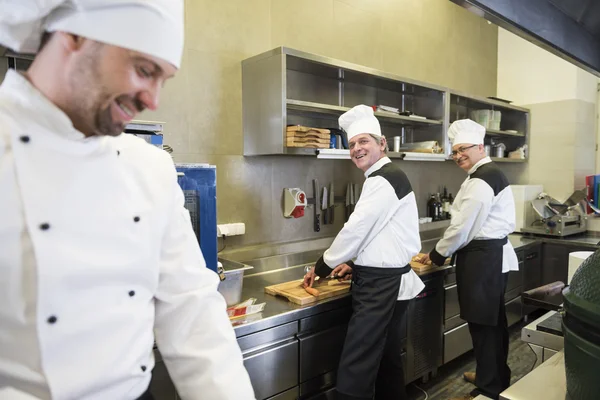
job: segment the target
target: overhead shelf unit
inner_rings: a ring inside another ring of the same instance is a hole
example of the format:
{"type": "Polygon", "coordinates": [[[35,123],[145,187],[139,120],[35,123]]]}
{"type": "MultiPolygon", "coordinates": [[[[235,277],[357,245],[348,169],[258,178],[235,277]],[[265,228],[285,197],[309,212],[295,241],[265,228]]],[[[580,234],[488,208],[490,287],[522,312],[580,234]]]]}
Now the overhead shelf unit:
{"type": "MultiPolygon", "coordinates": [[[[399,135],[402,144],[426,141],[436,141],[444,148],[447,125],[445,114],[448,95],[446,89],[397,76],[363,66],[282,47],[281,47],[242,61],[244,152],[246,156],[287,154],[296,155],[323,156],[329,152],[311,148],[286,147],[286,127],[290,125],[300,125],[317,128],[338,129],[338,117],[355,105],[364,104],[371,106],[382,105],[396,108],[405,114],[409,112],[415,116],[404,115],[383,111],[375,113],[382,127],[382,133],[386,136],[391,150],[393,146],[393,138],[399,135]]],[[[450,152],[445,147],[443,154],[403,153],[389,152],[391,158],[444,161],[450,152]]],[[[337,151],[334,158],[349,158],[345,151],[337,151]]]]}
{"type": "Polygon", "coordinates": [[[507,147],[503,158],[497,157],[493,147],[490,154],[493,160],[499,162],[526,162],[528,159],[515,159],[507,157],[509,153],[527,144],[529,148],[530,126],[530,111],[526,108],[515,106],[503,101],[469,95],[454,91],[450,91],[449,123],[462,119],[469,118],[486,126],[485,144],[490,145],[502,143],[507,147]],[[487,110],[493,113],[487,112],[481,110],[487,110]],[[495,116],[501,117],[496,120],[495,116]],[[494,117],[488,118],[492,114],[494,117]]]}

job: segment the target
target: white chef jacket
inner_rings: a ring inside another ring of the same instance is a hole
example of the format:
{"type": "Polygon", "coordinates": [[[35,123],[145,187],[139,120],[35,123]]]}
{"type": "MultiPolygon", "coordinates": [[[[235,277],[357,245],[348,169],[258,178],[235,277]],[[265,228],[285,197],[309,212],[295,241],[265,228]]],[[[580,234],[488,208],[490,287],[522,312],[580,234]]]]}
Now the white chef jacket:
{"type": "MultiPolygon", "coordinates": [[[[489,157],[485,157],[474,165],[468,172],[468,177],[462,184],[451,208],[451,222],[443,237],[436,245],[435,250],[444,257],[450,256],[473,240],[502,239],[514,231],[516,223],[515,207],[512,191],[507,181],[499,184],[494,182],[498,176],[499,171],[491,175],[492,179],[484,179],[472,176],[481,166],[493,162],[489,157]]],[[[518,270],[518,258],[509,240],[503,247],[503,256],[502,273],[518,270]]]]}
{"type": "MultiPolygon", "coordinates": [[[[387,268],[404,268],[419,251],[421,247],[418,219],[418,212],[414,193],[407,178],[397,167],[393,166],[392,170],[370,176],[392,161],[387,157],[383,157],[365,172],[366,179],[359,199],[352,214],[323,256],[323,261],[332,268],[356,257],[355,263],[363,266],[387,268]]],[[[425,285],[411,269],[408,273],[403,274],[399,291],[398,300],[412,299],[422,291],[425,285]]]]}
{"type": "Polygon", "coordinates": [[[0,399],[113,400],[135,399],[147,389],[154,363],[152,348],[155,340],[182,399],[255,399],[233,330],[225,312],[226,304],[217,290],[218,276],[207,268],[193,232],[173,163],[168,154],[131,135],[86,138],[73,127],[68,117],[39,92],[22,76],[10,69],[0,91],[0,399]]]}

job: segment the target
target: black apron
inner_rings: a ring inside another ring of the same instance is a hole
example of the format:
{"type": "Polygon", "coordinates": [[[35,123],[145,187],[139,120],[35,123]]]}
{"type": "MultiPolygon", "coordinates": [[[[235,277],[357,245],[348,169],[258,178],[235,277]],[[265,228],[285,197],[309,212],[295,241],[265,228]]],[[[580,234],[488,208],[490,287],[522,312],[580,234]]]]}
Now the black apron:
{"type": "MultiPolygon", "coordinates": [[[[407,302],[397,301],[402,275],[411,271],[410,265],[400,268],[380,268],[355,265],[352,272],[352,287],[351,292],[353,313],[350,319],[337,374],[337,399],[372,399],[376,386],[380,373],[380,366],[385,351],[398,350],[392,355],[393,360],[386,360],[386,365],[394,364],[401,372],[402,366],[399,344],[394,341],[400,341],[399,326],[406,310],[407,302]],[[394,332],[396,337],[388,337],[388,332],[394,332]]],[[[399,377],[395,380],[397,387],[382,388],[375,398],[401,400],[405,398],[404,380],[399,377]]]]}
{"type": "Polygon", "coordinates": [[[502,239],[474,240],[458,251],[455,256],[456,274],[458,297],[460,308],[460,317],[468,322],[484,325],[495,326],[498,322],[499,305],[504,295],[504,284],[502,271],[503,257],[503,247],[507,242],[507,238],[502,239]]]}

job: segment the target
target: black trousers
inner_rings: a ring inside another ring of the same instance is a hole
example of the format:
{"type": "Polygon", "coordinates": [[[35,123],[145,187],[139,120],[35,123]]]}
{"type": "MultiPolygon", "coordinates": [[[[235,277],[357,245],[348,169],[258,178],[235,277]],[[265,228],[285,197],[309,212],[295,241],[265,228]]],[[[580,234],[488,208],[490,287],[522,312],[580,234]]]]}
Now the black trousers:
{"type": "Polygon", "coordinates": [[[353,313],[350,320],[337,374],[337,400],[406,400],[406,395],[401,355],[402,323],[409,301],[397,301],[402,274],[409,270],[364,267],[355,265],[353,269],[352,303],[353,313]]]}
{"type": "MultiPolygon", "coordinates": [[[[474,396],[482,394],[493,399],[498,399],[500,393],[510,386],[510,381],[511,371],[507,364],[509,345],[509,337],[504,298],[498,305],[499,309],[498,320],[496,326],[482,325],[470,322],[468,324],[472,339],[476,361],[476,379],[475,384],[476,388],[470,394],[474,396]]],[[[503,275],[505,290],[508,278],[508,272],[503,275]]]]}

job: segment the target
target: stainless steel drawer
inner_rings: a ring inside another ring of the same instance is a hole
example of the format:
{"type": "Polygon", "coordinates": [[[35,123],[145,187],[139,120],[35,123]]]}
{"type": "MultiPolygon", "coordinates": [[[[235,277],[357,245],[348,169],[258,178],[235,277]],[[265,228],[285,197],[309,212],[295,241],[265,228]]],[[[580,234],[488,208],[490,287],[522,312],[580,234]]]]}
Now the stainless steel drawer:
{"type": "Polygon", "coordinates": [[[241,337],[237,339],[238,344],[242,352],[255,351],[257,348],[269,346],[276,342],[294,337],[298,332],[298,322],[292,322],[252,334],[241,337]]]}
{"type": "Polygon", "coordinates": [[[298,384],[298,340],[293,338],[256,351],[244,353],[244,365],[248,372],[257,400],[263,400],[297,386],[298,384]]]}
{"type": "Polygon", "coordinates": [[[298,386],[294,388],[286,391],[269,398],[268,400],[294,400],[298,399],[299,395],[299,391],[298,386]]]}
{"type": "Polygon", "coordinates": [[[522,286],[518,286],[510,291],[505,292],[504,299],[505,303],[507,303],[517,298],[520,299],[520,295],[522,292],[522,286]]]}
{"type": "Polygon", "coordinates": [[[509,274],[508,279],[506,290],[506,292],[509,292],[520,286],[522,286],[522,275],[523,265],[521,262],[519,265],[519,271],[511,271],[507,274],[509,274]]]}
{"type": "Polygon", "coordinates": [[[507,322],[509,327],[513,325],[519,321],[522,317],[522,305],[520,296],[516,298],[509,302],[505,305],[506,309],[507,322]]]}
{"type": "Polygon", "coordinates": [[[444,323],[444,332],[447,332],[467,322],[461,318],[460,319],[460,314],[445,320],[444,323]]]}
{"type": "Polygon", "coordinates": [[[446,320],[455,316],[460,313],[460,309],[458,299],[457,284],[444,288],[445,296],[445,306],[444,319],[446,320]]]}
{"type": "Polygon", "coordinates": [[[444,287],[447,287],[456,284],[456,273],[454,272],[449,272],[444,278],[444,287]]]}
{"type": "Polygon", "coordinates": [[[465,353],[473,348],[471,336],[469,331],[468,324],[466,324],[460,326],[445,333],[444,334],[444,358],[443,363],[445,364],[465,353]]]}
{"type": "Polygon", "coordinates": [[[300,344],[300,381],[301,383],[328,372],[337,370],[345,339],[347,329],[347,325],[339,325],[339,326],[319,332],[308,334],[299,334],[298,337],[300,344]]]}

